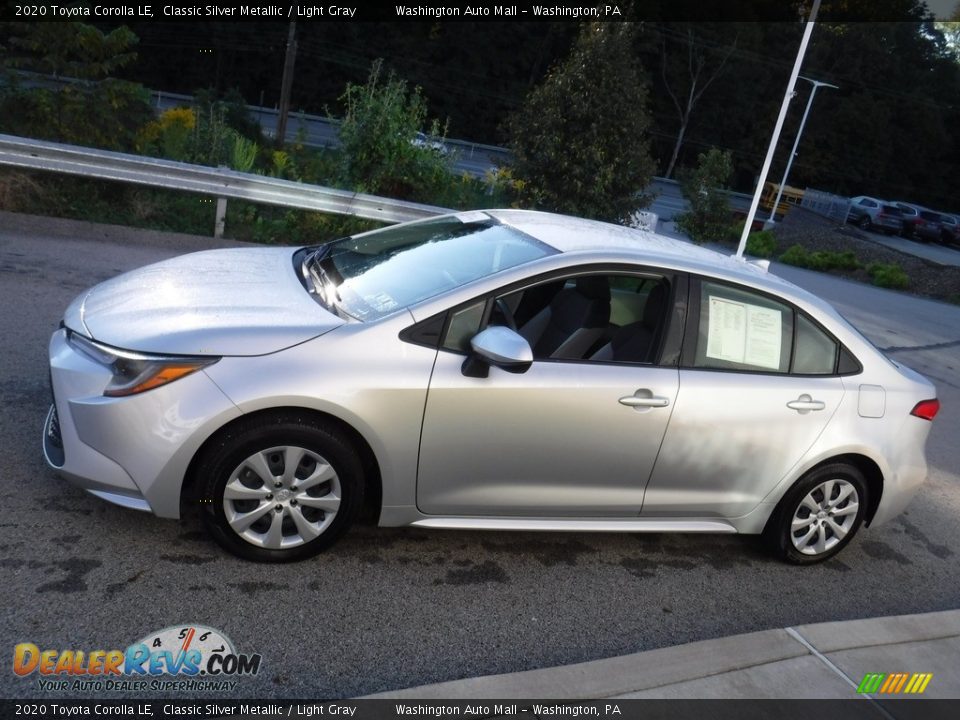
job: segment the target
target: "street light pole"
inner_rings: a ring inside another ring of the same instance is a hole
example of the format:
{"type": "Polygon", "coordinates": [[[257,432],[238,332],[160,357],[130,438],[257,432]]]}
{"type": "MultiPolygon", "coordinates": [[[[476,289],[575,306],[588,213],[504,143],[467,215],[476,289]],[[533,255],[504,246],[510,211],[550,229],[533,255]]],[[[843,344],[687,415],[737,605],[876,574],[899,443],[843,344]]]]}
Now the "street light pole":
{"type": "Polygon", "coordinates": [[[291,21],[289,25],[285,59],[281,84],[281,91],[276,130],[276,139],[277,146],[282,148],[285,142],[287,122],[297,49],[296,36],[296,21],[291,21]]]}
{"type": "Polygon", "coordinates": [[[793,161],[796,155],[800,139],[817,90],[821,87],[826,87],[838,90],[838,86],[827,83],[802,76],[797,77],[810,82],[813,86],[789,157],[785,171],[778,189],[776,198],[772,206],[768,222],[773,222],[775,214],[780,202],[784,188],[786,184],[793,161]]]}

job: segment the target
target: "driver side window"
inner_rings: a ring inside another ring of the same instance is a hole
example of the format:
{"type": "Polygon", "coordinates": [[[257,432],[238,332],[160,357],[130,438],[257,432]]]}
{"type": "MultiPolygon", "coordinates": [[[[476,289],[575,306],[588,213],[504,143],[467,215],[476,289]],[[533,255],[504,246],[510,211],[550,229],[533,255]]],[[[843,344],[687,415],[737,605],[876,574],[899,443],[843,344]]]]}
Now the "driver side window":
{"type": "Polygon", "coordinates": [[[485,326],[501,325],[514,330],[528,342],[536,360],[615,362],[650,364],[656,362],[666,327],[671,295],[669,281],[661,275],[626,275],[595,273],[554,279],[496,297],[491,303],[487,322],[482,322],[487,303],[481,300],[451,313],[442,343],[443,348],[457,352],[469,352],[471,338],[485,326]]]}

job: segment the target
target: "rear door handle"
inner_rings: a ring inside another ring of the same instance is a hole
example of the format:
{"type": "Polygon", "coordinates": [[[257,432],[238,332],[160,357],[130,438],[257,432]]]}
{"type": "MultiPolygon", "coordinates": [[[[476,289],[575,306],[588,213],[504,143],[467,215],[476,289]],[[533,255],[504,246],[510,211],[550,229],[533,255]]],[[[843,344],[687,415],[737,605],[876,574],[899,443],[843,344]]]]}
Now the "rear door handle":
{"type": "Polygon", "coordinates": [[[654,396],[651,393],[647,395],[632,395],[619,398],[619,402],[625,406],[637,408],[657,408],[669,406],[669,399],[664,397],[654,396]]]}
{"type": "Polygon", "coordinates": [[[797,411],[801,414],[805,414],[811,411],[819,411],[825,409],[825,403],[822,401],[815,400],[808,394],[803,394],[797,399],[786,403],[787,407],[797,411]]]}

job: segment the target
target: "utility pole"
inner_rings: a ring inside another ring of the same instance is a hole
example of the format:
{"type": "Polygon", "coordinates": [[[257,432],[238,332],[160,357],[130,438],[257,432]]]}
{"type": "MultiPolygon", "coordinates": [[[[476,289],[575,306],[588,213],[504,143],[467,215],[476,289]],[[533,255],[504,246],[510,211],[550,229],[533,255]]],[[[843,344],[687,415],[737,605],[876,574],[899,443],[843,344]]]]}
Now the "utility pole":
{"type": "Polygon", "coordinates": [[[287,122],[296,55],[296,21],[291,21],[289,27],[281,87],[281,91],[275,138],[278,145],[282,147],[285,141],[287,122]]]}
{"type": "Polygon", "coordinates": [[[798,146],[815,96],[817,91],[820,87],[825,87],[839,90],[838,86],[827,83],[802,76],[798,76],[799,78],[810,82],[813,86],[798,130],[797,135],[780,184],[777,195],[772,207],[768,222],[774,222],[775,214],[783,193],[793,161],[796,155],[798,146]]]}
{"type": "Polygon", "coordinates": [[[805,25],[803,36],[801,42],[790,77],[774,131],[751,204],[735,257],[742,257],[746,246],[747,241],[771,164],[775,148],[781,132],[790,102],[795,93],[795,86],[811,35],[814,28],[821,0],[814,0],[808,20],[805,25]]]}

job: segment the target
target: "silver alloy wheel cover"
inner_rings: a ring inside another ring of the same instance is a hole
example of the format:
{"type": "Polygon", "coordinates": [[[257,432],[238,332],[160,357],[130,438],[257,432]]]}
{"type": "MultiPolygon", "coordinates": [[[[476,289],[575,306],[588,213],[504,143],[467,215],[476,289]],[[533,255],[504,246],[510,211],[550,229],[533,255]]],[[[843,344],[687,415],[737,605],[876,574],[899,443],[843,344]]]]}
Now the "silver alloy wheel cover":
{"type": "Polygon", "coordinates": [[[859,497],[855,485],[843,479],[831,479],[821,483],[811,490],[801,501],[795,510],[791,524],[790,535],[794,548],[806,555],[819,555],[832,549],[848,535],[856,519],[859,507],[859,497]]]}
{"type": "Polygon", "coordinates": [[[340,507],[342,493],[338,475],[331,465],[318,453],[296,446],[276,446],[255,453],[244,460],[232,471],[224,488],[222,504],[227,522],[237,535],[253,545],[271,550],[288,549],[300,546],[322,535],[332,523],[340,507]],[[262,533],[252,527],[267,515],[270,519],[269,527],[262,533]],[[312,521],[305,516],[302,508],[311,508],[322,512],[318,519],[312,521]],[[279,456],[283,458],[283,466],[278,475],[273,472],[270,462],[279,456]],[[257,501],[256,507],[246,510],[237,506],[244,501],[257,501]],[[311,490],[326,485],[326,492],[319,495],[310,495],[311,490]],[[250,487],[257,480],[262,482],[261,486],[250,487]]]}

